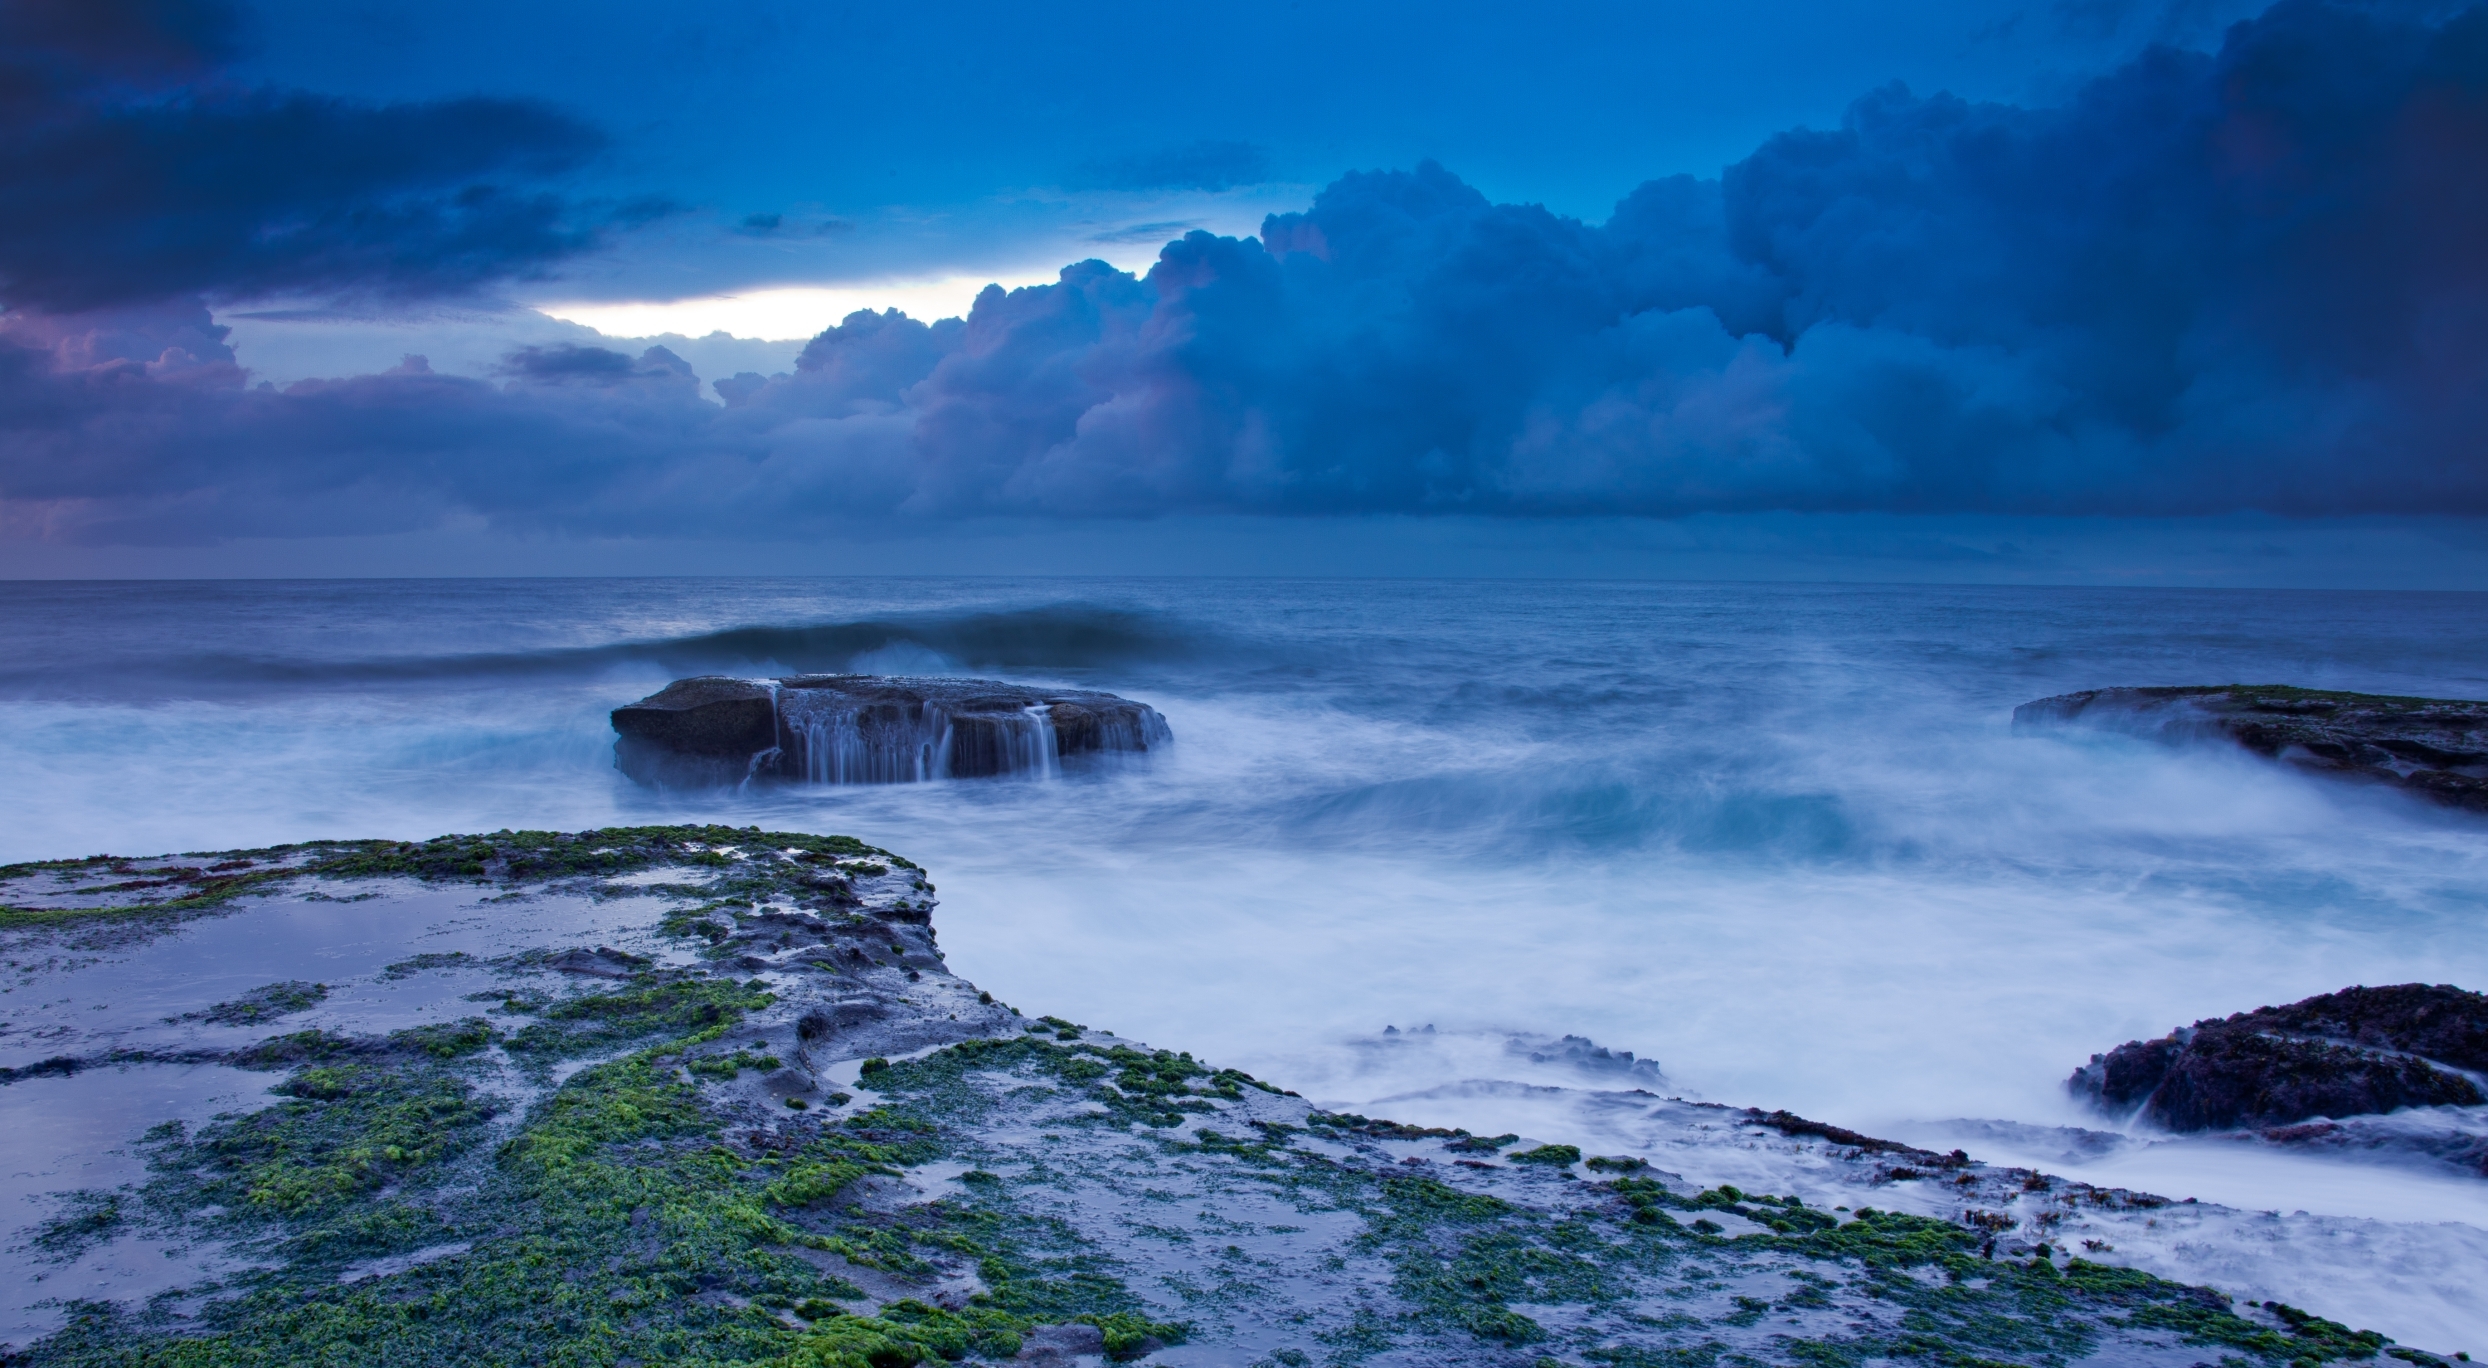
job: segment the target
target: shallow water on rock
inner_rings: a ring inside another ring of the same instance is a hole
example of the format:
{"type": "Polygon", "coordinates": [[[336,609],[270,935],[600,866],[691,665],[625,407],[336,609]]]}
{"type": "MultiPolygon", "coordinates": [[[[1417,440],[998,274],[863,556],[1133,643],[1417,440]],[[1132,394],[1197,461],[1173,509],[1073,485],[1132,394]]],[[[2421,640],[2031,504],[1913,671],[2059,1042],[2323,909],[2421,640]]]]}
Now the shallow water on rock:
{"type": "Polygon", "coordinates": [[[73,1075],[24,1078],[0,1089],[9,1138],[0,1167],[0,1249],[7,1249],[20,1276],[0,1279],[0,1343],[22,1344],[62,1323],[63,1310],[47,1303],[80,1298],[138,1298],[193,1282],[223,1265],[215,1248],[185,1247],[145,1236],[114,1239],[64,1265],[25,1257],[38,1225],[63,1213],[59,1195],[81,1191],[108,1192],[145,1180],[147,1169],[136,1142],[147,1129],[172,1120],[192,1127],[219,1114],[250,1111],[277,1101],[267,1091],[277,1076],[214,1064],[130,1064],[87,1069],[73,1075]]]}
{"type": "MultiPolygon", "coordinates": [[[[28,1276],[0,1281],[0,1343],[22,1343],[61,1324],[64,1300],[107,1296],[125,1300],[193,1282],[221,1267],[218,1251],[141,1235],[116,1237],[66,1263],[24,1258],[43,1223],[71,1213],[70,1194],[110,1194],[144,1181],[148,1170],[136,1142],[149,1128],[171,1120],[193,1128],[219,1115],[255,1110],[278,1100],[268,1091],[284,1075],[208,1062],[113,1061],[133,1051],[186,1060],[243,1049],[276,1033],[315,1030],[368,1036],[477,1015],[501,995],[525,985],[563,993],[571,978],[522,953],[604,945],[680,965],[695,958],[678,942],[653,933],[665,905],[655,899],[546,892],[492,899],[489,889],[395,880],[301,886],[187,920],[70,925],[8,932],[0,943],[9,976],[0,990],[0,1067],[23,1069],[44,1060],[79,1060],[74,1073],[32,1073],[0,1086],[0,1110],[11,1135],[0,1169],[0,1243],[28,1276]],[[252,999],[253,989],[289,985],[326,991],[312,1004],[250,1020],[205,1020],[210,1009],[252,999]]],[[[533,1087],[504,1089],[521,1101],[533,1087]]]]}
{"type": "Polygon", "coordinates": [[[485,901],[488,890],[400,883],[312,887],[246,901],[234,910],[165,925],[154,934],[139,925],[89,946],[89,928],[8,933],[0,941],[0,1067],[20,1068],[54,1056],[84,1056],[108,1050],[237,1049],[282,1029],[378,1033],[472,1015],[480,1009],[466,995],[489,990],[502,979],[490,961],[526,950],[607,945],[679,964],[691,958],[680,944],[652,934],[663,905],[648,897],[596,899],[583,894],[531,893],[518,899],[485,901]],[[222,1022],[200,1016],[265,986],[286,982],[321,985],[327,995],[313,1005],[257,1020],[222,1022]]]}

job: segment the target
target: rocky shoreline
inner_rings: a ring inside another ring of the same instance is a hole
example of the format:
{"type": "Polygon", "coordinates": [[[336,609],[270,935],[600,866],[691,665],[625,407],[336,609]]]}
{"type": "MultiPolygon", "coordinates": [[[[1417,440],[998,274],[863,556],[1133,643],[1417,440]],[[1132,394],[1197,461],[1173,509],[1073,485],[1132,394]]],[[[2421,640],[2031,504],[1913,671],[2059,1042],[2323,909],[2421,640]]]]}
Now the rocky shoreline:
{"type": "Polygon", "coordinates": [[[507,916],[561,898],[651,909],[646,947],[548,945],[484,959],[427,951],[383,972],[480,984],[464,1014],[391,1030],[298,1025],[338,1009],[329,984],[290,979],[130,1035],[62,1021],[50,1055],[18,1048],[5,1080],[14,1104],[110,1071],[214,1060],[273,1084],[269,1105],[148,1132],[145,1177],[116,1189],[62,1191],[21,1249],[31,1271],[172,1245],[215,1255],[197,1282],[57,1306],[58,1326],[9,1352],[10,1364],[695,1362],[883,1368],[930,1362],[1474,1365],[1944,1362],[2194,1364],[2439,1358],[2277,1303],[2257,1306],[2119,1264],[2105,1222],[2174,1219],[2190,1206],[1898,1144],[1791,1116],[1621,1092],[1676,1138],[1629,1156],[1327,1111],[1267,1081],[1055,1017],[1027,1017],[949,972],[934,933],[932,880],[905,858],[843,837],[687,826],[312,844],[151,860],[90,859],[0,868],[0,936],[29,984],[67,957],[113,954],[198,918],[249,917],[305,900],[507,916]],[[1818,1194],[1681,1177],[1683,1158],[1734,1153],[1818,1194]]]}
{"type": "Polygon", "coordinates": [[[2488,702],[2385,696],[2270,685],[2098,688],[2036,700],[2015,708],[2012,721],[2017,730],[2077,725],[2124,731],[2173,742],[2221,740],[2304,771],[2398,788],[2439,804],[2488,812],[2488,702]]]}

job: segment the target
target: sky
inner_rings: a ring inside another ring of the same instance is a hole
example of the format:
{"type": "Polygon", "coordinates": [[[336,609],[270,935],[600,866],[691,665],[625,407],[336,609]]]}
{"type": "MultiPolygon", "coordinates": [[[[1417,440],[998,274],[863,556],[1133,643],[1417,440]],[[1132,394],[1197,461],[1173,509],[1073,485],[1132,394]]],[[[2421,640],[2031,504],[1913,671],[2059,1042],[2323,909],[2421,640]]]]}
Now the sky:
{"type": "Polygon", "coordinates": [[[0,575],[767,572],[1577,574],[2488,587],[2488,10],[2458,4],[2072,0],[1836,4],[1264,5],[1240,12],[1129,6],[476,3],[471,0],[0,0],[0,575]]]}

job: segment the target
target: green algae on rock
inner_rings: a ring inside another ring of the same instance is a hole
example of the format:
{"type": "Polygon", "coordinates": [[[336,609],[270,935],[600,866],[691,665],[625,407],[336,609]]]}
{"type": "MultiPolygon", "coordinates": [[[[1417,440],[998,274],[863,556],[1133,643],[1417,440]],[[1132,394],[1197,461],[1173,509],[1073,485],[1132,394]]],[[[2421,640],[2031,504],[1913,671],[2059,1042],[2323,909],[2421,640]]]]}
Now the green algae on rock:
{"type": "MultiPolygon", "coordinates": [[[[225,908],[240,898],[302,889],[308,882],[400,876],[431,882],[468,882],[516,886],[554,881],[590,881],[678,865],[692,871],[734,870],[738,843],[759,835],[758,830],[691,825],[614,828],[576,833],[507,830],[480,836],[446,836],[419,843],[377,840],[308,842],[249,850],[134,859],[112,855],[0,865],[0,929],[55,924],[95,925],[112,919],[163,920],[225,908]]],[[[839,885],[842,861],[896,858],[850,838],[773,832],[787,858],[808,867],[803,875],[782,877],[773,870],[769,887],[791,882],[793,895],[812,898],[839,885]]]]}
{"type": "MultiPolygon", "coordinates": [[[[2104,1207],[2150,1200],[1910,1150],[1781,1114],[1703,1109],[1724,1135],[1805,1135],[1875,1186],[1941,1168],[1979,1210],[1956,1220],[1868,1209],[1837,1212],[1725,1185],[1704,1190],[1634,1159],[1605,1156],[1580,1178],[1578,1148],[1324,1111],[1268,1081],[1053,1018],[1030,1022],[946,971],[929,922],[930,888],[913,864],[846,839],[713,826],[283,847],[249,854],[264,891],[368,881],[470,882],[498,896],[544,887],[661,889],[665,931],[695,954],[673,965],[600,948],[516,962],[569,988],[488,993],[475,1015],[384,1033],[299,1029],[226,1054],[227,1063],[277,1075],[274,1105],[147,1134],[145,1181],[65,1201],[28,1250],[46,1260],[147,1230],[229,1250],[214,1278],[129,1300],[78,1302],[58,1329],[11,1354],[25,1365],[606,1364],[665,1362],[851,1368],[1072,1357],[1286,1365],[1813,1364],[2319,1363],[2374,1358],[2382,1336],[2004,1238],[2022,1223],[1997,1212],[2029,1190],[2104,1207]]],[[[26,934],[68,935],[77,918],[125,921],[133,905],[75,891],[143,861],[8,870],[68,890],[26,934]]],[[[246,897],[181,912],[246,914],[246,897]]]]}

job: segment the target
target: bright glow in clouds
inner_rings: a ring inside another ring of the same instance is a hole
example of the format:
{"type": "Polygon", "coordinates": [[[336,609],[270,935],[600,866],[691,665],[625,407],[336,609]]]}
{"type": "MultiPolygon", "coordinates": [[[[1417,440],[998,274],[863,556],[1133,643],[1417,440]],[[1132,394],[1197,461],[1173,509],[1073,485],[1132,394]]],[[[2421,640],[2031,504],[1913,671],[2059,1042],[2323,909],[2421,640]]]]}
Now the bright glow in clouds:
{"type": "Polygon", "coordinates": [[[978,293],[991,283],[1007,290],[1053,282],[1053,272],[1003,278],[962,275],[827,286],[794,286],[668,301],[541,303],[533,307],[549,317],[590,327],[613,337],[645,337],[673,333],[698,337],[721,331],[738,337],[778,340],[806,340],[858,310],[898,309],[923,322],[966,315],[978,293]]]}

